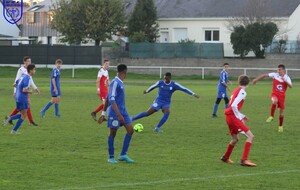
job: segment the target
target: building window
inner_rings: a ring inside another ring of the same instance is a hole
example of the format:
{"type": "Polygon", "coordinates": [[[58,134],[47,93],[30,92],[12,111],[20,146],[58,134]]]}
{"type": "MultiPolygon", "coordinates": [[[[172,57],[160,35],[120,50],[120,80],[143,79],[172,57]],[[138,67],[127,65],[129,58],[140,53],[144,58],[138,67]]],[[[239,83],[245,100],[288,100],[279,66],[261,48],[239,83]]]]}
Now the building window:
{"type": "Polygon", "coordinates": [[[27,15],[27,23],[34,23],[34,12],[28,12],[27,15]]]}
{"type": "Polygon", "coordinates": [[[174,41],[176,42],[180,42],[178,41],[184,40],[188,38],[187,33],[187,28],[175,28],[174,31],[174,41]]]}
{"type": "Polygon", "coordinates": [[[219,30],[205,30],[205,41],[220,41],[220,34],[219,30]]]}

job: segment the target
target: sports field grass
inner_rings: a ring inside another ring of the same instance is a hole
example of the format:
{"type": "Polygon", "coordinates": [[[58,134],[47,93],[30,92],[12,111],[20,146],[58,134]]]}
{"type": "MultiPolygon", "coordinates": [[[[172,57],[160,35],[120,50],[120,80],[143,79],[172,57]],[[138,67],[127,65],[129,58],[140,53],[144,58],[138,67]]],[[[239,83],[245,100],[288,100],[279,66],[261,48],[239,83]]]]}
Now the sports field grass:
{"type": "MultiPolygon", "coordinates": [[[[163,126],[164,134],[157,134],[152,131],[162,116],[161,112],[156,113],[150,117],[133,122],[144,124],[144,132],[134,134],[128,154],[137,162],[133,164],[119,163],[114,165],[107,163],[107,137],[108,131],[104,123],[101,127],[91,118],[90,113],[99,103],[99,99],[96,95],[95,78],[98,69],[94,69],[81,78],[72,79],[63,75],[70,71],[62,70],[62,94],[60,108],[63,118],[54,118],[54,107],[50,108],[46,114],[46,118],[42,119],[39,112],[50,99],[48,77],[37,73],[33,80],[43,93],[31,96],[31,107],[34,119],[40,126],[30,127],[27,118],[20,129],[21,135],[10,135],[12,126],[0,127],[0,189],[7,190],[25,189],[34,190],[133,189],[220,189],[224,190],[241,189],[300,189],[300,156],[299,147],[300,143],[299,112],[300,107],[299,98],[300,91],[298,83],[294,83],[294,87],[287,92],[284,128],[284,133],[277,133],[278,121],[276,112],[274,121],[270,124],[264,123],[269,114],[271,85],[271,80],[265,80],[255,86],[250,85],[247,91],[248,95],[242,111],[251,119],[248,125],[255,136],[255,138],[249,158],[258,166],[252,168],[239,166],[238,162],[241,156],[245,138],[241,135],[240,140],[231,157],[235,164],[231,165],[223,163],[219,159],[223,154],[230,139],[223,113],[224,101],[220,103],[217,119],[210,118],[216,94],[216,81],[209,81],[182,79],[175,80],[200,95],[200,100],[181,92],[175,92],[172,99],[171,114],[167,123],[163,126]]],[[[157,90],[145,95],[141,92],[159,79],[148,76],[146,80],[139,76],[137,80],[130,76],[125,82],[127,109],[132,116],[148,108],[156,96],[157,90]]],[[[17,70],[7,72],[1,67],[0,86],[0,117],[2,118],[11,112],[15,105],[12,95],[12,84],[17,70]],[[11,73],[11,77],[6,73],[11,73]]],[[[116,157],[120,153],[125,131],[122,127],[118,132],[115,142],[116,157]]],[[[236,81],[233,81],[232,89],[237,87],[236,81]]]]}

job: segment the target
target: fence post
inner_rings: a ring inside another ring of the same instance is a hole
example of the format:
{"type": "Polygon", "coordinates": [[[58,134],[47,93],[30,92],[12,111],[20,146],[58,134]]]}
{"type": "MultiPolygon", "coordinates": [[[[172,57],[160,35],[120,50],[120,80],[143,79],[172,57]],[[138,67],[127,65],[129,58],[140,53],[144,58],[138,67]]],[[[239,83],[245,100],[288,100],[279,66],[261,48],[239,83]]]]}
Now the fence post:
{"type": "Polygon", "coordinates": [[[159,77],[162,78],[162,67],[159,67],[160,71],[159,77]]]}
{"type": "Polygon", "coordinates": [[[73,63],[72,74],[72,78],[76,77],[75,76],[75,65],[73,63]]]}
{"type": "Polygon", "coordinates": [[[247,75],[247,72],[245,71],[247,71],[245,67],[244,70],[244,75],[247,75]]]}
{"type": "Polygon", "coordinates": [[[202,67],[202,79],[203,81],[205,77],[204,76],[204,67],[202,67]]]}

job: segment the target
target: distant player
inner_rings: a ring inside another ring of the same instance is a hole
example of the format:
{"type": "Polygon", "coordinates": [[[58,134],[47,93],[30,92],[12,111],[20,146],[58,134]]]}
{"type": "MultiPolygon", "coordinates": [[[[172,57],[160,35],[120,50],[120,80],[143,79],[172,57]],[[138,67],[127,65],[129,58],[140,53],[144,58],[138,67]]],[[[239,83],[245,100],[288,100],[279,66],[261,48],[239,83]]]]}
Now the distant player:
{"type": "Polygon", "coordinates": [[[63,63],[64,62],[60,59],[57,59],[55,62],[55,66],[52,71],[50,81],[50,90],[52,98],[47,104],[41,111],[41,115],[43,119],[45,116],[46,111],[54,104],[55,110],[55,116],[59,118],[61,116],[59,112],[59,105],[61,93],[60,84],[60,69],[63,63]]]}
{"type": "Polygon", "coordinates": [[[283,112],[285,108],[285,95],[287,88],[287,87],[292,88],[292,83],[290,78],[286,73],[285,66],[281,64],[279,64],[277,69],[277,73],[273,72],[272,73],[264,74],[259,76],[253,80],[253,84],[256,84],[258,80],[268,77],[273,78],[273,84],[271,98],[272,103],[271,107],[270,116],[265,122],[269,122],[273,121],[276,108],[277,107],[278,107],[279,115],[279,123],[278,132],[283,132],[283,124],[284,116],[283,112]]]}
{"type": "Polygon", "coordinates": [[[22,75],[16,82],[16,92],[15,97],[16,105],[16,109],[20,111],[20,114],[17,114],[10,117],[11,116],[6,117],[4,121],[3,125],[5,125],[11,120],[13,120],[18,119],[12,131],[11,130],[11,134],[18,134],[18,130],[21,125],[26,117],[27,113],[27,109],[29,108],[29,103],[28,94],[32,94],[32,90],[30,89],[32,77],[35,73],[36,72],[34,63],[27,66],[27,73],[22,75]]]}
{"type": "Polygon", "coordinates": [[[160,129],[162,125],[166,122],[169,116],[170,112],[170,107],[172,94],[176,91],[179,90],[191,95],[197,98],[199,98],[199,96],[190,90],[175,82],[171,80],[171,74],[172,73],[169,72],[165,73],[164,80],[157,81],[157,82],[144,91],[144,94],[148,93],[155,89],[155,88],[159,88],[158,91],[158,95],[151,106],[150,107],[146,112],[142,112],[132,117],[133,121],[141,118],[146,117],[161,109],[164,115],[156,127],[155,126],[154,132],[162,133],[164,131],[160,129]]]}
{"type": "Polygon", "coordinates": [[[224,63],[223,66],[223,70],[221,71],[218,86],[218,92],[216,101],[214,107],[212,115],[212,117],[216,118],[217,116],[217,112],[219,104],[222,98],[225,102],[225,110],[228,107],[229,99],[228,100],[227,90],[231,91],[228,85],[231,84],[231,83],[228,78],[228,72],[227,72],[229,68],[229,64],[228,63],[224,63]]]}
{"type": "Polygon", "coordinates": [[[117,131],[120,126],[124,126],[127,133],[125,134],[122,151],[119,157],[119,161],[125,161],[129,163],[133,163],[134,162],[127,154],[131,139],[134,132],[131,119],[126,109],[125,102],[125,88],[123,82],[127,75],[127,66],[123,64],[117,65],[117,75],[112,81],[110,85],[108,96],[108,121],[107,125],[109,129],[108,144],[109,159],[108,160],[109,163],[117,163],[114,157],[114,141],[117,131]]]}
{"type": "Polygon", "coordinates": [[[97,76],[96,84],[97,90],[97,94],[99,95],[100,99],[102,102],[102,104],[95,109],[91,114],[92,118],[96,121],[97,120],[96,115],[99,111],[103,110],[103,107],[105,103],[107,94],[108,94],[108,87],[110,84],[108,71],[109,65],[109,60],[105,59],[103,63],[101,68],[100,69],[97,76]]]}
{"type": "Polygon", "coordinates": [[[249,83],[249,79],[246,75],[243,75],[239,76],[238,82],[240,86],[233,91],[231,97],[228,108],[223,112],[226,116],[226,120],[232,139],[228,145],[227,149],[225,153],[221,158],[221,160],[227,163],[232,164],[233,162],[230,158],[230,156],[233,150],[239,139],[238,136],[239,133],[244,134],[246,137],[246,141],[244,145],[244,150],[240,163],[243,166],[256,166],[256,164],[252,163],[248,158],[248,157],[254,136],[250,130],[244,123],[248,121],[249,119],[248,117],[240,112],[241,109],[245,100],[246,96],[247,95],[245,90],[249,83]]]}
{"type": "MultiPolygon", "coordinates": [[[[13,96],[15,97],[16,91],[16,81],[18,81],[24,74],[28,74],[27,69],[28,65],[32,64],[31,63],[31,58],[29,56],[25,56],[23,59],[23,66],[19,68],[15,79],[14,86],[14,92],[13,96]]],[[[28,95],[28,104],[27,115],[31,126],[38,126],[38,124],[33,121],[33,118],[31,113],[30,104],[30,98],[28,95]]],[[[40,94],[40,91],[35,84],[33,80],[30,80],[30,85],[32,86],[36,93],[40,94]]],[[[17,114],[20,111],[15,108],[11,113],[9,116],[10,117],[17,114]]],[[[12,125],[13,125],[13,122],[11,121],[8,122],[12,125]]]]}

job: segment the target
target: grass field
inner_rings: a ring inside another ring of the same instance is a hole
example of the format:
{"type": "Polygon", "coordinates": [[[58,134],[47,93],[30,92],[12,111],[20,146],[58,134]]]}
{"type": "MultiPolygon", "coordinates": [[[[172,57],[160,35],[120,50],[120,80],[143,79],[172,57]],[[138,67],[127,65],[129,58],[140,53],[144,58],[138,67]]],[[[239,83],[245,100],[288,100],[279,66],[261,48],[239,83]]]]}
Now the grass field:
{"type": "MultiPolygon", "coordinates": [[[[277,133],[278,121],[276,112],[276,119],[270,124],[264,123],[269,114],[271,85],[271,80],[266,80],[254,86],[250,85],[247,91],[248,95],[242,111],[251,119],[248,125],[254,134],[255,138],[249,158],[258,165],[253,168],[243,167],[238,164],[241,156],[245,138],[241,136],[239,142],[232,155],[235,164],[229,165],[222,163],[219,159],[223,154],[230,139],[223,113],[223,100],[220,105],[217,119],[210,118],[216,94],[216,80],[205,81],[174,78],[179,82],[199,94],[200,100],[181,92],[176,92],[172,97],[171,114],[166,124],[161,128],[166,132],[162,134],[153,133],[153,129],[161,118],[162,112],[156,113],[153,116],[136,121],[144,125],[144,132],[134,134],[128,154],[137,162],[133,164],[119,163],[114,165],[107,163],[107,137],[108,131],[105,124],[100,126],[92,120],[90,113],[99,103],[99,99],[96,95],[95,80],[97,69],[79,71],[83,77],[70,80],[70,71],[62,70],[62,94],[60,108],[63,118],[55,118],[53,106],[48,111],[45,118],[41,119],[39,112],[50,99],[48,74],[49,69],[39,70],[34,78],[36,84],[41,90],[41,95],[31,95],[31,107],[34,119],[40,126],[30,127],[27,118],[20,129],[21,135],[10,135],[12,126],[0,127],[0,189],[7,190],[25,189],[34,190],[132,189],[216,189],[228,190],[237,189],[300,189],[300,163],[299,140],[300,130],[298,121],[300,104],[299,99],[300,90],[298,82],[294,83],[294,87],[287,92],[285,117],[284,124],[285,128],[283,133],[277,133]]],[[[127,109],[132,116],[148,108],[156,96],[157,90],[143,96],[142,91],[158,79],[154,77],[133,75],[129,74],[128,80],[125,80],[127,109]]],[[[5,117],[16,106],[12,97],[12,85],[17,68],[1,68],[0,89],[0,118],[5,117]]],[[[115,142],[116,157],[121,150],[125,130],[121,128],[118,133],[115,142]]],[[[233,81],[232,89],[238,85],[233,81]]]]}

